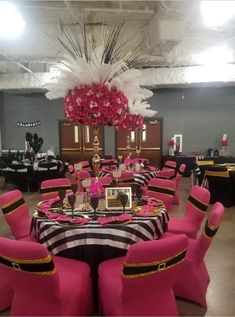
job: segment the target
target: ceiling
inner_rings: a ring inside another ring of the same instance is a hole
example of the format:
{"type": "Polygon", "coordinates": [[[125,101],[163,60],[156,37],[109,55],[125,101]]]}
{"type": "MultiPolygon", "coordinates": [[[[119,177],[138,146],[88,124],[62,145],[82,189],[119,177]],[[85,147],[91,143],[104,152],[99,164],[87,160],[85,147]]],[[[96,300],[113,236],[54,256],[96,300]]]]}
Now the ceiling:
{"type": "Polygon", "coordinates": [[[13,40],[0,39],[0,73],[2,77],[0,81],[0,90],[17,88],[16,82],[8,84],[12,74],[16,73],[21,74],[26,72],[22,65],[36,73],[48,73],[50,65],[62,59],[61,51],[56,47],[48,34],[58,34],[62,31],[59,26],[59,20],[65,25],[71,24],[71,11],[73,23],[79,23],[82,15],[86,23],[92,23],[97,26],[101,23],[109,24],[125,20],[131,29],[141,40],[140,50],[145,62],[144,68],[152,68],[145,71],[148,78],[143,81],[144,85],[152,86],[186,84],[195,84],[205,82],[211,82],[231,84],[235,81],[235,18],[220,26],[209,28],[205,25],[200,8],[200,1],[30,1],[14,1],[26,22],[25,29],[20,38],[13,40]],[[227,56],[226,74],[220,72],[220,65],[224,62],[219,60],[227,56]],[[218,70],[205,78],[205,74],[208,75],[207,64],[209,60],[211,68],[218,70]],[[228,57],[223,49],[225,45],[230,51],[228,57]],[[215,49],[221,48],[217,56],[215,49]],[[194,73],[190,79],[189,70],[194,73]],[[192,77],[199,76],[196,80],[192,77]]]}

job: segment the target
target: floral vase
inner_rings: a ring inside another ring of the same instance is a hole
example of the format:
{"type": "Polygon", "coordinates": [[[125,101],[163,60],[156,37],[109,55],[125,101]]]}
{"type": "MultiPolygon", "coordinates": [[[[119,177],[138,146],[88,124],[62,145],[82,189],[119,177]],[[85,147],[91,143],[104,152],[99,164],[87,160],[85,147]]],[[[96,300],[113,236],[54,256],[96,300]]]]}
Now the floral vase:
{"type": "Polygon", "coordinates": [[[220,156],[229,156],[229,150],[228,146],[222,146],[222,149],[220,151],[220,156]]]}
{"type": "Polygon", "coordinates": [[[175,153],[174,147],[169,147],[169,155],[174,156],[174,151],[175,153]]]}

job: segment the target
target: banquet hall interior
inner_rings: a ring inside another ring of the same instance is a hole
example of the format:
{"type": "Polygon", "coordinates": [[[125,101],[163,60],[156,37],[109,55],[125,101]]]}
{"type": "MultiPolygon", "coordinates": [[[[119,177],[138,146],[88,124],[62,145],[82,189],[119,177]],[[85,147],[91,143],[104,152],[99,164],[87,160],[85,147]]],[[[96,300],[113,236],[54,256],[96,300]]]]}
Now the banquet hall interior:
{"type": "Polygon", "coordinates": [[[123,316],[235,316],[235,286],[233,277],[235,273],[235,240],[233,230],[235,223],[235,40],[235,1],[50,1],[17,0],[0,2],[0,316],[38,315],[123,316]],[[24,302],[24,289],[16,283],[25,279],[25,289],[30,280],[27,276],[34,275],[33,283],[43,276],[53,276],[54,271],[32,274],[33,266],[23,269],[30,253],[32,263],[36,262],[36,250],[54,261],[56,274],[64,274],[64,282],[77,269],[75,292],[72,285],[53,280],[59,288],[68,287],[66,298],[74,304],[63,306],[63,298],[56,298],[62,306],[56,311],[48,299],[39,298],[37,304],[48,308],[36,311],[29,305],[25,311],[18,297],[24,302]],[[177,250],[180,244],[185,244],[186,254],[180,261],[170,253],[177,250]],[[23,218],[27,217],[27,234],[21,235],[16,227],[23,218]],[[156,252],[149,254],[148,249],[156,245],[156,252]],[[146,272],[150,264],[158,267],[146,272]],[[21,260],[21,247],[26,258],[21,260]],[[76,299],[78,307],[77,311],[74,303],[76,299]],[[166,279],[158,280],[161,275],[166,279]],[[166,276],[171,271],[171,278],[166,276]]]}

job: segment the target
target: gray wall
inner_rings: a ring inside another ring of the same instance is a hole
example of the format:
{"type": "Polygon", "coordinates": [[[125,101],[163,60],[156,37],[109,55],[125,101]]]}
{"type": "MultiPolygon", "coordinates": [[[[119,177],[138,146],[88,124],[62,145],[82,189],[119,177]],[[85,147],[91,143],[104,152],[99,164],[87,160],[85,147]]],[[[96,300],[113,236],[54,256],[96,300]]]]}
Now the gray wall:
{"type": "Polygon", "coordinates": [[[44,142],[42,147],[42,151],[47,151],[48,148],[53,147],[55,152],[59,153],[58,121],[58,119],[64,119],[63,103],[63,99],[50,101],[42,94],[33,94],[23,95],[9,94],[3,93],[2,103],[0,99],[0,126],[2,126],[2,145],[4,149],[25,149],[25,132],[36,133],[43,138],[44,142]],[[17,121],[22,122],[32,122],[41,120],[41,125],[34,127],[17,127],[17,121]]]}
{"type": "Polygon", "coordinates": [[[221,148],[220,141],[222,138],[223,134],[228,134],[229,149],[231,155],[235,155],[235,88],[231,87],[210,88],[205,88],[170,89],[163,89],[154,91],[154,96],[149,100],[152,107],[158,110],[158,116],[163,118],[163,144],[164,148],[163,153],[168,153],[167,141],[175,134],[183,134],[183,154],[192,154],[192,152],[199,152],[205,155],[207,148],[221,148]]]}
{"type": "MultiPolygon", "coordinates": [[[[220,141],[224,133],[228,134],[228,140],[231,154],[235,156],[235,88],[231,87],[223,87],[219,88],[198,88],[176,89],[161,89],[154,91],[154,96],[149,100],[153,108],[158,109],[158,117],[163,117],[163,136],[164,154],[168,153],[167,141],[175,134],[183,134],[183,154],[192,154],[192,152],[200,152],[205,155],[207,148],[220,148],[220,141]]],[[[24,149],[24,144],[25,132],[36,133],[44,139],[43,150],[46,150],[53,145],[57,154],[59,151],[58,124],[58,119],[64,119],[63,104],[63,99],[51,101],[46,99],[44,94],[17,95],[4,93],[0,99],[0,127],[2,127],[2,142],[3,148],[20,149],[24,149]],[[16,125],[17,121],[28,122],[36,121],[41,120],[41,125],[33,128],[21,128],[16,125]]],[[[114,133],[112,128],[106,126],[105,131],[105,153],[114,155],[114,133]]]]}

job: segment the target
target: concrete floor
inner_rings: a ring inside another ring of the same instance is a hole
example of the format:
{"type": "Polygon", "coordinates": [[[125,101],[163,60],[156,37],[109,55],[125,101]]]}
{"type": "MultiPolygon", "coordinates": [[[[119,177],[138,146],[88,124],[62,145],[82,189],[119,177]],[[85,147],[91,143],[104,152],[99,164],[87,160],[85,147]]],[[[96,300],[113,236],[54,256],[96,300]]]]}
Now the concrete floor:
{"type": "MultiPolygon", "coordinates": [[[[210,248],[207,253],[205,261],[207,265],[211,280],[207,293],[207,298],[208,308],[206,310],[197,305],[187,301],[177,299],[177,303],[180,316],[235,316],[235,283],[233,279],[235,275],[235,235],[233,230],[235,230],[235,206],[230,208],[226,208],[224,218],[222,224],[215,237],[210,248]]],[[[190,178],[182,178],[180,185],[180,190],[181,202],[180,206],[174,206],[173,210],[170,212],[170,216],[174,215],[181,216],[184,210],[184,203],[188,196],[190,189],[190,178]]],[[[26,201],[30,207],[32,212],[36,204],[40,200],[40,196],[38,192],[26,193],[24,195],[26,201]]],[[[1,213],[0,215],[0,236],[12,237],[10,231],[1,213]]],[[[9,311],[1,312],[0,316],[9,316],[9,311]]],[[[2,193],[0,189],[0,194],[2,193]]]]}

